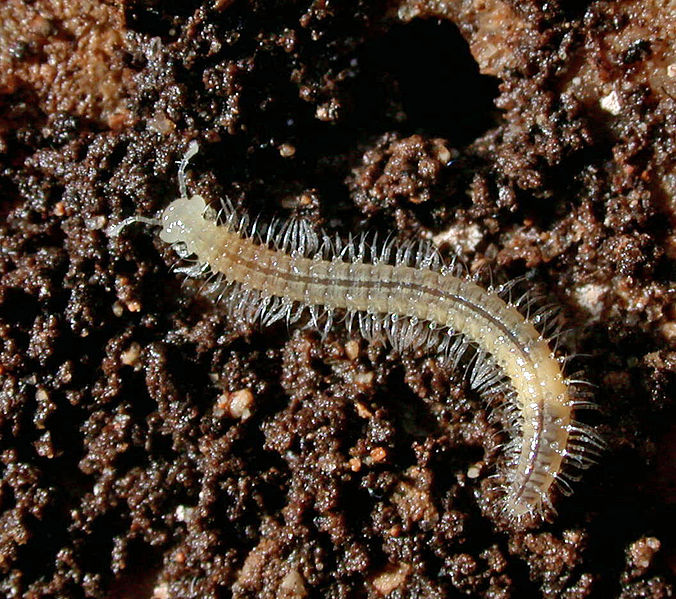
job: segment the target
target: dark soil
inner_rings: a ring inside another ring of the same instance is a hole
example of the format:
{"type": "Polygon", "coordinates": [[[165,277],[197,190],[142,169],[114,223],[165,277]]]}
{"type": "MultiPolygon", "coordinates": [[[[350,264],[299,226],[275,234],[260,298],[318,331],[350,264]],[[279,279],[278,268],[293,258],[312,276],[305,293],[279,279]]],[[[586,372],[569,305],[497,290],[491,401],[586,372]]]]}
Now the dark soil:
{"type": "Polygon", "coordinates": [[[676,560],[676,426],[673,419],[676,382],[676,199],[676,91],[675,8],[656,2],[423,1],[231,0],[106,3],[82,0],[68,10],[59,3],[6,1],[0,13],[0,597],[292,598],[671,597],[676,560]],[[189,189],[214,202],[227,197],[241,210],[270,217],[302,216],[341,235],[370,229],[407,238],[434,238],[447,255],[461,253],[471,272],[489,266],[497,277],[523,276],[561,306],[573,331],[564,338],[568,351],[589,354],[570,365],[592,383],[600,412],[582,415],[606,438],[610,449],[568,497],[555,497],[558,517],[520,531],[501,519],[490,477],[500,460],[486,403],[431,356],[366,345],[337,324],[326,340],[311,331],[277,326],[264,332],[233,321],[193,282],[170,270],[176,258],[148,226],[134,225],[112,240],[104,228],[133,214],[153,216],[177,195],[177,163],[193,138],[201,144],[188,178],[189,189]]]}

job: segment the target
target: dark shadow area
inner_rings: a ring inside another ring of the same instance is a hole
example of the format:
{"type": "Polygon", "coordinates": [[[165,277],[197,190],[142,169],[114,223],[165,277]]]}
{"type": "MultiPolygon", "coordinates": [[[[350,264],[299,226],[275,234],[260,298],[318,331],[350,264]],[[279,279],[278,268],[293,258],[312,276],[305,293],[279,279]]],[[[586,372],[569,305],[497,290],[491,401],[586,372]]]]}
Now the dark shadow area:
{"type": "Polygon", "coordinates": [[[494,101],[498,94],[498,82],[496,78],[480,74],[478,65],[471,54],[467,43],[455,25],[449,21],[415,20],[409,23],[394,26],[371,47],[367,47],[364,58],[364,79],[360,95],[371,96],[378,86],[383,88],[382,92],[387,93],[386,86],[382,85],[384,77],[391,77],[404,114],[403,129],[445,137],[456,147],[466,145],[495,125],[497,117],[494,101]]]}
{"type": "Polygon", "coordinates": [[[181,0],[148,0],[142,1],[134,0],[126,5],[125,16],[129,28],[149,35],[162,37],[165,42],[176,36],[183,21],[194,13],[200,2],[192,1],[188,2],[181,0]]]}

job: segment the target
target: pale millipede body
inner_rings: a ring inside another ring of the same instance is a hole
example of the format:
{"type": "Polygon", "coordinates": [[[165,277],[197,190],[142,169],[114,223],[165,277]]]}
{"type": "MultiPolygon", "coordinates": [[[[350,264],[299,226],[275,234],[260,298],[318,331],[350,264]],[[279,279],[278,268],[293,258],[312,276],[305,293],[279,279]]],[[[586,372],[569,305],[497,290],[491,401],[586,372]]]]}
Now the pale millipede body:
{"type": "Polygon", "coordinates": [[[503,511],[515,521],[529,514],[543,515],[554,512],[549,496],[554,484],[566,493],[570,491],[569,481],[579,477],[579,471],[593,463],[604,443],[591,428],[574,420],[574,409],[592,405],[578,396],[574,383],[566,379],[551,344],[538,329],[549,315],[544,309],[527,318],[519,309],[525,301],[511,302],[511,284],[485,289],[453,267],[446,267],[430,244],[396,246],[393,242],[368,242],[364,236],[344,243],[312,230],[306,222],[298,220],[268,227],[251,224],[228,205],[217,215],[198,194],[188,198],[183,173],[188,160],[197,150],[193,143],[179,171],[181,197],[168,204],[158,220],[132,216],[113,229],[113,235],[132,221],[160,224],[159,239],[174,245],[180,255],[197,259],[192,267],[181,269],[190,276],[210,276],[212,289],[236,317],[268,325],[283,318],[293,323],[307,312],[310,324],[325,332],[332,326],[335,310],[344,311],[348,328],[356,328],[369,341],[388,341],[399,351],[418,348],[448,356],[456,363],[470,346],[477,348],[468,368],[471,386],[489,397],[501,396],[511,438],[505,449],[509,464],[503,511]]]}

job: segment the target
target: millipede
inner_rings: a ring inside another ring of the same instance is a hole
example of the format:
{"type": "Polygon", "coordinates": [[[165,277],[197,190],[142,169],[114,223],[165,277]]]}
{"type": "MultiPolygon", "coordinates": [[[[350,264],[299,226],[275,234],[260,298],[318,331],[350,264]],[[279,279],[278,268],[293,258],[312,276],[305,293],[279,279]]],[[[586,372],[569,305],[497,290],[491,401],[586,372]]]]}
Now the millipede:
{"type": "Polygon", "coordinates": [[[173,247],[180,258],[192,258],[192,265],[179,269],[189,277],[204,277],[210,290],[233,317],[268,326],[281,319],[293,323],[305,318],[307,324],[326,334],[340,314],[349,331],[357,330],[369,342],[388,342],[397,352],[419,349],[449,358],[455,366],[471,347],[472,356],[466,363],[470,386],[489,399],[499,398],[509,440],[504,447],[506,465],[503,512],[515,522],[529,515],[544,517],[555,512],[550,495],[553,487],[569,495],[572,483],[604,451],[604,441],[591,427],[574,418],[576,410],[595,406],[577,387],[580,382],[566,378],[562,367],[566,359],[557,355],[552,343],[557,334],[547,335],[550,307],[531,310],[532,296],[527,293],[513,300],[514,281],[484,288],[455,265],[446,263],[431,242],[402,243],[363,235],[342,240],[314,230],[306,220],[294,219],[265,226],[236,212],[226,201],[218,212],[209,206],[200,195],[188,195],[184,171],[197,150],[197,142],[192,142],[178,169],[180,197],[171,202],[156,219],[132,215],[107,231],[114,237],[130,223],[141,222],[159,227],[159,239],[173,247]]]}

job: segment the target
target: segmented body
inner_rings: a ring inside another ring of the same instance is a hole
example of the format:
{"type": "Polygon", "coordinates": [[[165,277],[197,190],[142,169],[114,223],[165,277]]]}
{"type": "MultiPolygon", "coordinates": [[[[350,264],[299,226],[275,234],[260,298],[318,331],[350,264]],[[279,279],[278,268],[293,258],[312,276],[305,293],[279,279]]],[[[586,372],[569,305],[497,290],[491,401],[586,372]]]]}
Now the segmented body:
{"type": "Polygon", "coordinates": [[[218,220],[199,195],[188,198],[182,181],[182,197],[171,203],[162,213],[160,239],[178,246],[182,255],[195,255],[197,263],[188,274],[216,276],[217,293],[238,317],[267,324],[283,318],[294,322],[306,311],[317,328],[330,328],[335,310],[344,311],[349,327],[357,323],[360,333],[369,340],[387,340],[400,350],[419,347],[458,358],[470,345],[478,348],[470,376],[473,386],[488,395],[501,395],[506,400],[511,438],[506,450],[510,462],[504,509],[513,519],[547,510],[550,488],[557,482],[566,490],[569,467],[586,468],[601,443],[594,432],[573,420],[575,401],[556,355],[534,324],[537,318],[528,319],[498,290],[487,290],[443,265],[431,247],[397,247],[391,243],[368,243],[363,239],[343,245],[311,230],[308,225],[298,221],[260,232],[228,207],[218,220]]]}

